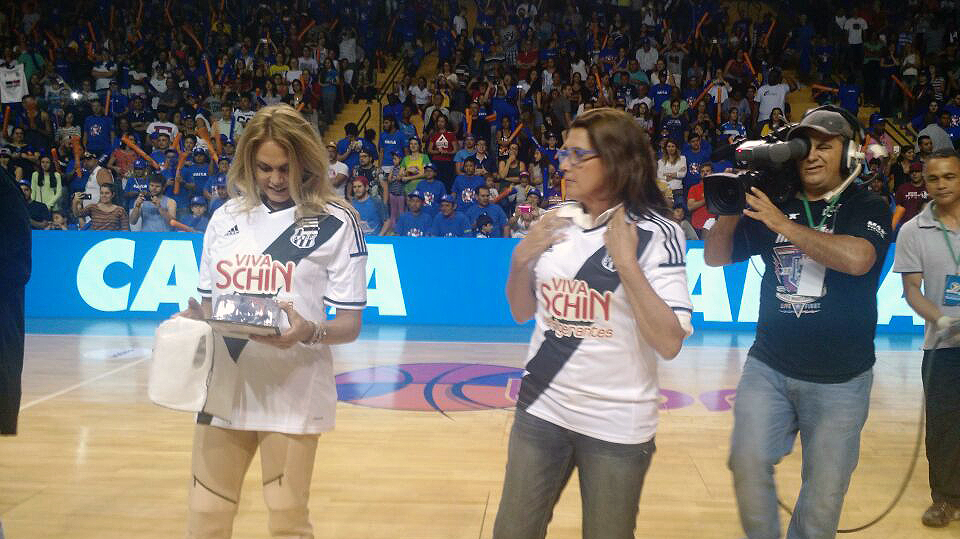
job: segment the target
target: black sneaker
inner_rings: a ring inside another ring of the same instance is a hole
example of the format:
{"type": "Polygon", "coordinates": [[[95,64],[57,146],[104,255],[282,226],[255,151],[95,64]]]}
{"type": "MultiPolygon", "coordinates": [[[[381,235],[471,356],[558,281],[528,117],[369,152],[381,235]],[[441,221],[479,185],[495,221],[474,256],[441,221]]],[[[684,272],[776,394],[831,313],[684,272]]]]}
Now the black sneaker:
{"type": "Polygon", "coordinates": [[[938,528],[947,526],[951,521],[960,520],[960,508],[946,502],[938,502],[932,504],[924,513],[922,517],[922,522],[925,526],[938,528]]]}

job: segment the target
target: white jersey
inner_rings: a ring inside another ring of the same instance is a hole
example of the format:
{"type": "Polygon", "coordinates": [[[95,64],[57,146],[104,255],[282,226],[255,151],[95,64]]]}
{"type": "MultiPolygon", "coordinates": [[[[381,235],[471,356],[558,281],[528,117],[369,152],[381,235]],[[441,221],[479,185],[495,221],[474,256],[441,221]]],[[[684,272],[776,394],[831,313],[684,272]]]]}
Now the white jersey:
{"type": "Polygon", "coordinates": [[[179,132],[177,125],[171,122],[152,121],[146,128],[146,133],[151,136],[155,134],[166,134],[172,142],[174,140],[179,132]]]}
{"type": "MultiPolygon", "coordinates": [[[[0,64],[0,100],[3,104],[16,103],[22,102],[23,97],[28,94],[28,87],[25,75],[23,64],[15,62],[7,65],[0,64]]],[[[2,135],[6,136],[6,132],[2,135]]]]}
{"type": "MultiPolygon", "coordinates": [[[[326,320],[326,306],[359,311],[366,305],[366,246],[354,214],[338,204],[328,204],[328,215],[296,219],[294,207],[273,211],[261,204],[248,212],[242,211],[240,200],[232,199],[214,213],[204,235],[198,291],[215,302],[220,295],[235,293],[274,297],[280,301],[292,301],[296,310],[307,320],[326,320]]],[[[327,345],[310,346],[299,344],[285,350],[242,339],[227,339],[229,350],[241,369],[231,421],[200,415],[198,421],[226,428],[299,434],[315,434],[333,429],[337,394],[334,379],[331,353],[327,345]]],[[[280,330],[288,328],[285,318],[280,330]]]]}
{"type": "Polygon", "coordinates": [[[231,140],[238,141],[244,130],[246,125],[255,115],[255,111],[249,110],[246,111],[238,109],[233,110],[233,129],[230,135],[231,140]]]}
{"type": "MultiPolygon", "coordinates": [[[[530,345],[517,407],[547,421],[587,436],[615,443],[634,444],[649,441],[656,433],[659,399],[657,353],[639,334],[627,296],[604,242],[606,223],[616,208],[601,215],[594,224],[576,203],[566,203],[555,210],[559,217],[571,217],[571,223],[561,231],[567,236],[543,254],[535,266],[536,326],[530,345]]],[[[675,313],[682,327],[690,335],[692,306],[687,287],[684,234],[676,223],[657,214],[648,213],[634,220],[638,230],[638,262],[653,289],[675,313]]]]}

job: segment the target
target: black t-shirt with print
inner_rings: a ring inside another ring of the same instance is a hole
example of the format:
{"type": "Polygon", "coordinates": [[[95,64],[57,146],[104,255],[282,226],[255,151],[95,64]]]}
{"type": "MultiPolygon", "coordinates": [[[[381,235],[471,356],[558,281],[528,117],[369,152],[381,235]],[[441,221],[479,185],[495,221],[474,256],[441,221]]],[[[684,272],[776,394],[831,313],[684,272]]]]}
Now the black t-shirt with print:
{"type": "MultiPolygon", "coordinates": [[[[859,277],[826,268],[820,297],[797,295],[804,255],[796,246],[769,230],[763,223],[747,217],[742,218],[734,233],[733,260],[741,261],[757,254],[761,255],[766,267],[762,280],[756,338],[750,354],[784,375],[801,380],[820,383],[839,383],[847,381],[871,368],[875,362],[874,339],[877,320],[877,294],[880,274],[890,241],[891,212],[887,203],[880,197],[857,187],[850,187],[842,195],[832,214],[826,221],[826,232],[861,237],[868,240],[876,249],[876,260],[870,271],[859,277]]],[[[807,225],[807,217],[801,200],[794,198],[779,206],[792,221],[807,225]]],[[[809,203],[814,223],[819,225],[828,202],[822,200],[809,203]]]]}

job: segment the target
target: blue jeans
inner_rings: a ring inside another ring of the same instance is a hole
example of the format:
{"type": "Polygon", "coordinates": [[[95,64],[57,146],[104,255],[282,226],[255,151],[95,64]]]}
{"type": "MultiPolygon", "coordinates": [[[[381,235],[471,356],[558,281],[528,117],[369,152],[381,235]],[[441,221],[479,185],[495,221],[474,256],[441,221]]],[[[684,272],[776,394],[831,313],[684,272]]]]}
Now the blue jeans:
{"type": "Polygon", "coordinates": [[[556,503],[574,468],[578,468],[583,512],[583,539],[633,539],[639,501],[644,479],[655,449],[654,440],[638,444],[621,444],[604,441],[577,433],[518,410],[510,437],[504,487],[493,531],[493,539],[544,539],[556,503]]]}
{"type": "Polygon", "coordinates": [[[823,539],[835,537],[845,493],[859,457],[860,433],[867,418],[873,376],[871,369],[844,383],[828,384],[806,382],[784,376],[755,358],[748,356],[738,387],[734,410],[734,424],[729,465],[733,475],[741,522],[749,539],[777,539],[781,537],[773,467],[791,451],[798,431],[803,448],[802,485],[787,533],[787,539],[823,539]]]}

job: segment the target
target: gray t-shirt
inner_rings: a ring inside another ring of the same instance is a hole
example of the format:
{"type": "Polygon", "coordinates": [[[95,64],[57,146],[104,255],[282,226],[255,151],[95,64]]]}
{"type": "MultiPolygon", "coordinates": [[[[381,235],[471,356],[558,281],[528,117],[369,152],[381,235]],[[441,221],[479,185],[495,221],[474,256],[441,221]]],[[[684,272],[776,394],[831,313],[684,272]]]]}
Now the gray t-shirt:
{"type": "MultiPolygon", "coordinates": [[[[960,306],[943,306],[946,276],[960,274],[956,262],[951,258],[951,254],[946,244],[941,226],[934,218],[932,210],[934,204],[930,203],[918,214],[901,227],[896,243],[895,259],[892,271],[899,273],[922,273],[923,283],[923,295],[940,309],[944,316],[960,317],[960,306]]],[[[924,350],[933,349],[937,329],[935,324],[927,322],[925,326],[924,350]]],[[[960,254],[960,232],[947,230],[954,251],[960,254]]],[[[939,348],[960,347],[960,338],[955,338],[940,344],[939,348]]]]}

